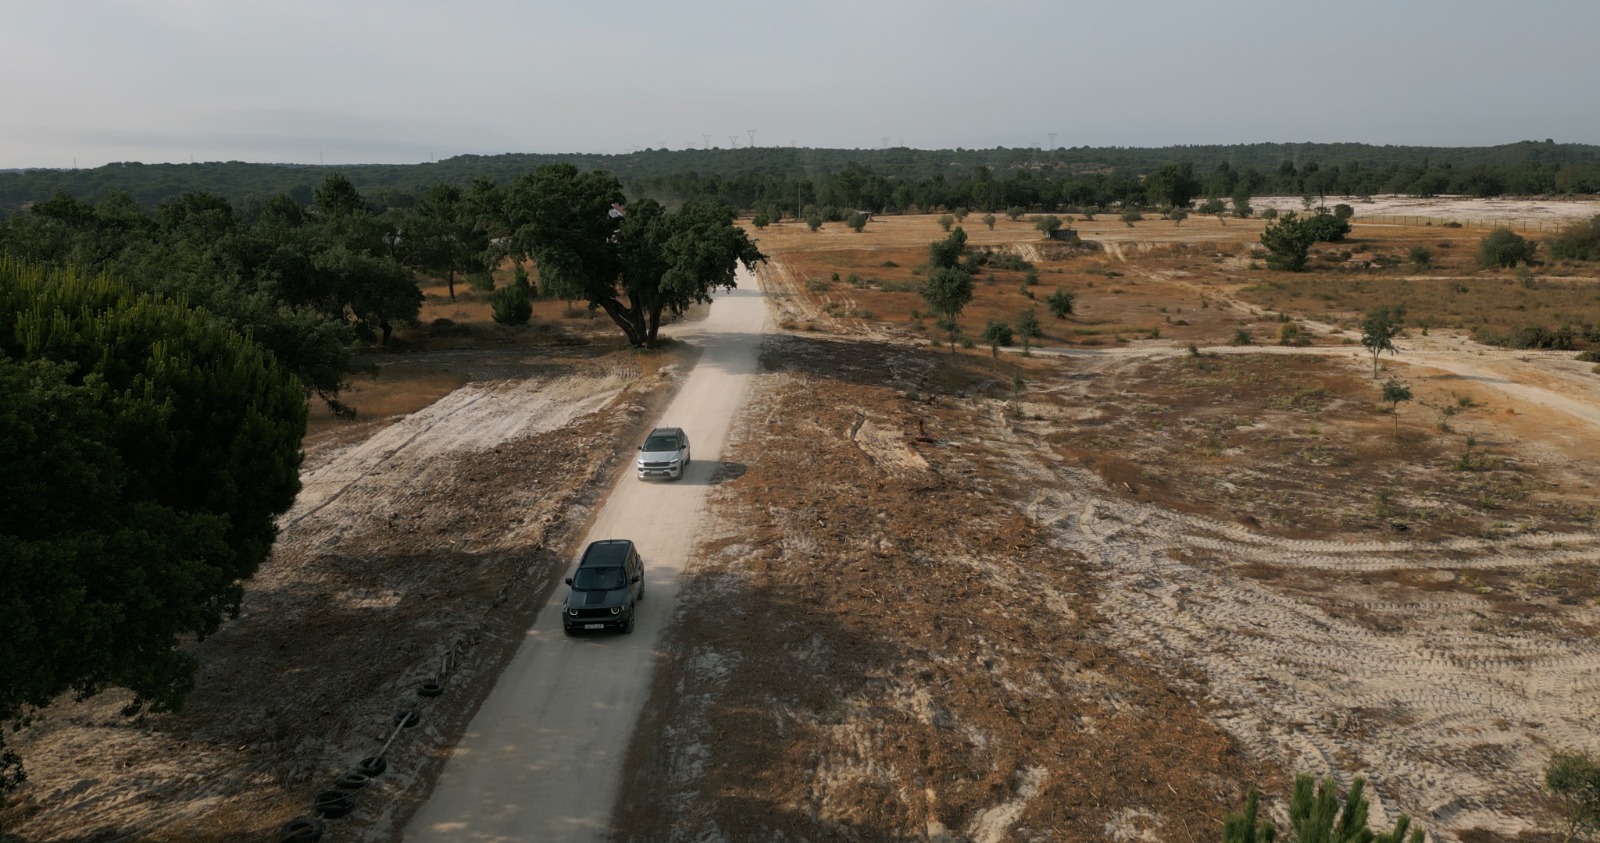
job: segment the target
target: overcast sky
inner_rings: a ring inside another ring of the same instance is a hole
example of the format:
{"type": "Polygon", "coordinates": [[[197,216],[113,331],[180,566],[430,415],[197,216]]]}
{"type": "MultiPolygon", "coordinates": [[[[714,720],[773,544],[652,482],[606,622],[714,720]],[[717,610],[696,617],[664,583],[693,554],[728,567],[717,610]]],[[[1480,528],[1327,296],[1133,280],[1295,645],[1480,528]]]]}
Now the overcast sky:
{"type": "Polygon", "coordinates": [[[814,147],[918,147],[1135,146],[1269,142],[1357,142],[1404,145],[1485,146],[1527,139],[1600,144],[1600,0],[1165,0],[1074,2],[1063,0],[652,0],[569,0],[559,3],[499,0],[0,0],[0,167],[97,167],[112,161],[175,162],[415,163],[464,153],[605,152],[751,144],[814,147]]]}

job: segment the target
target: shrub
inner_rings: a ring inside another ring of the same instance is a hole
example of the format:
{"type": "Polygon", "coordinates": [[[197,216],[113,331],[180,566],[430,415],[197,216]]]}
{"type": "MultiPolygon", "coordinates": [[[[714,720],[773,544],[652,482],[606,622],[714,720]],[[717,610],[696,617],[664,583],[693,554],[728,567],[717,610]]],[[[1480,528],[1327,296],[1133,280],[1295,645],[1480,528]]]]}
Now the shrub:
{"type": "Polygon", "coordinates": [[[1532,261],[1537,244],[1524,238],[1508,228],[1501,227],[1493,230],[1480,241],[1478,256],[1479,266],[1486,268],[1496,267],[1509,268],[1521,263],[1528,263],[1532,261]]]}
{"type": "Polygon", "coordinates": [[[1591,261],[1600,260],[1600,214],[1585,222],[1578,222],[1564,228],[1547,242],[1552,259],[1575,260],[1591,261]]]}
{"type": "Polygon", "coordinates": [[[955,224],[957,220],[952,214],[943,214],[935,220],[942,230],[949,232],[955,224]]]}
{"type": "Polygon", "coordinates": [[[1230,344],[1234,346],[1246,346],[1253,345],[1254,341],[1250,332],[1244,328],[1238,328],[1235,332],[1230,344]]]}
{"type": "Polygon", "coordinates": [[[1431,267],[1432,254],[1431,250],[1424,246],[1415,246],[1410,249],[1408,257],[1411,264],[1417,269],[1427,269],[1431,267]]]}
{"type": "Polygon", "coordinates": [[[1057,318],[1065,318],[1074,313],[1075,295],[1070,292],[1058,289],[1046,299],[1046,303],[1053,315],[1057,318]]]}
{"type": "Polygon", "coordinates": [[[505,325],[528,325],[532,315],[531,292],[530,286],[525,276],[520,276],[511,284],[495,292],[492,299],[492,318],[497,323],[505,325]]]}
{"type": "Polygon", "coordinates": [[[489,292],[495,290],[495,282],[491,273],[487,271],[468,272],[466,278],[468,285],[474,290],[481,292],[489,292]]]}

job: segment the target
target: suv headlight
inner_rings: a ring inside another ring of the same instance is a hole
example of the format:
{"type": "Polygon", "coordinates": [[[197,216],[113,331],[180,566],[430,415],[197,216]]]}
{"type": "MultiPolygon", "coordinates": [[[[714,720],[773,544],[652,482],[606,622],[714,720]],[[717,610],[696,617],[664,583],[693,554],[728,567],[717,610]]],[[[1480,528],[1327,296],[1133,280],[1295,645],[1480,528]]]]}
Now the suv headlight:
{"type": "Polygon", "coordinates": [[[572,616],[577,616],[578,612],[577,608],[568,608],[568,614],[572,616]]]}
{"type": "Polygon", "coordinates": [[[610,611],[614,615],[620,614],[620,606],[618,607],[612,607],[610,611]]]}

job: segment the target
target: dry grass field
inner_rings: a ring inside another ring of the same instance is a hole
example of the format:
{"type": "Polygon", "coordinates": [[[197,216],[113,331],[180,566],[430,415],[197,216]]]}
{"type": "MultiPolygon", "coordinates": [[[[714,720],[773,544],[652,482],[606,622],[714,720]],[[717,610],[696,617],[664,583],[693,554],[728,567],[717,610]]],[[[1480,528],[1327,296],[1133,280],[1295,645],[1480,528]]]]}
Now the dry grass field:
{"type": "MultiPolygon", "coordinates": [[[[1600,322],[1600,277],[1587,264],[1481,271],[1473,259],[1482,228],[1366,222],[1360,205],[1349,242],[1319,245],[1307,274],[1268,271],[1256,251],[1259,220],[1076,220],[1083,248],[1044,242],[1029,220],[964,221],[972,245],[1017,268],[983,272],[959,324],[967,337],[1033,308],[1044,332],[1028,349],[948,346],[917,293],[929,244],[945,236],[932,215],[874,218],[864,232],[781,223],[753,233],[771,260],[760,272],[783,329],[765,343],[761,376],[710,492],[711,525],[690,562],[644,720],[637,725],[610,837],[630,841],[1210,841],[1253,787],[1280,817],[1293,773],[1370,780],[1376,820],[1412,814],[1436,841],[1551,841],[1540,775],[1554,750],[1600,751],[1600,543],[1593,444],[1600,429],[1600,377],[1570,352],[1514,352],[1474,343],[1473,333],[1600,322]],[[1367,308],[1404,303],[1409,327],[1378,372],[1351,329],[1367,308]],[[1396,415],[1378,397],[1390,377],[1413,390],[1396,415]],[[1057,289],[1075,294],[1074,313],[1057,320],[1044,302],[1057,289]],[[1288,325],[1308,344],[1277,345],[1288,325]]],[[[585,520],[693,356],[687,346],[629,351],[605,319],[543,301],[526,329],[493,325],[484,293],[430,284],[421,326],[402,330],[353,384],[354,422],[318,415],[306,444],[305,489],[236,620],[195,648],[201,685],[184,713],[123,719],[117,694],[57,705],[9,741],[28,761],[31,782],[0,809],[0,839],[22,841],[269,840],[342,770],[385,746],[390,768],[329,831],[336,840],[391,841],[566,567],[585,520]],[[421,728],[397,730],[394,714],[419,712],[421,728]],[[446,692],[419,700],[418,683],[435,679],[446,692]]]]}

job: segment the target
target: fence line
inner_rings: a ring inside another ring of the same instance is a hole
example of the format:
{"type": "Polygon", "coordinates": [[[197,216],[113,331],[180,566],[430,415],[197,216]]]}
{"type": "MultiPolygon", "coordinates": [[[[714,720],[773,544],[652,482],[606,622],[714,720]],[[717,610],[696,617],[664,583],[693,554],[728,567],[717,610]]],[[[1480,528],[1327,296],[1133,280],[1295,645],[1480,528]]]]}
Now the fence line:
{"type": "Polygon", "coordinates": [[[1527,232],[1558,232],[1573,221],[1559,220],[1533,220],[1502,218],[1467,218],[1400,215],[1362,215],[1358,213],[1351,222],[1383,222],[1404,225],[1447,227],[1451,223],[1457,223],[1460,227],[1477,228],[1491,228],[1504,227],[1527,232]]]}

